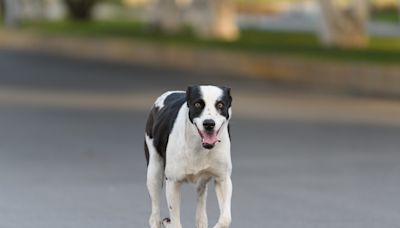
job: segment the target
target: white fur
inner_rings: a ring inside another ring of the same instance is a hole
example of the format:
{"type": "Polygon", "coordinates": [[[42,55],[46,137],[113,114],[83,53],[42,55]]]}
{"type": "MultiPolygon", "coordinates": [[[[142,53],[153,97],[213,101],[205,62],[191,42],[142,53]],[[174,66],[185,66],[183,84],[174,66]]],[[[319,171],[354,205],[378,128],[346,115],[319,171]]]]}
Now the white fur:
{"type": "MultiPolygon", "coordinates": [[[[206,149],[202,147],[201,138],[196,128],[190,121],[188,115],[189,110],[186,104],[183,104],[179,111],[174,125],[169,137],[166,153],[166,164],[165,168],[166,186],[166,194],[170,216],[170,222],[162,222],[166,228],[181,228],[180,215],[180,187],[183,182],[190,182],[196,184],[198,195],[196,215],[196,228],[208,228],[206,209],[207,183],[211,178],[215,179],[216,192],[220,209],[220,216],[218,221],[214,228],[228,228],[231,222],[231,197],[232,193],[231,172],[232,168],[230,148],[230,140],[227,128],[227,120],[219,114],[215,107],[215,102],[222,94],[222,90],[217,87],[209,86],[202,86],[201,89],[206,106],[200,117],[194,119],[198,127],[202,127],[202,120],[212,118],[216,123],[215,129],[221,128],[219,135],[220,142],[215,145],[211,150],[206,149]]],[[[151,228],[159,228],[155,221],[159,221],[159,205],[159,198],[154,189],[160,187],[159,184],[154,184],[162,174],[159,174],[160,167],[163,167],[159,156],[156,152],[151,139],[146,136],[146,142],[149,148],[150,154],[150,162],[148,174],[148,184],[150,195],[152,199],[152,214],[150,220],[150,224],[151,228]]],[[[167,95],[163,94],[156,102],[157,107],[163,107],[163,103],[167,95]]]]}
{"type": "Polygon", "coordinates": [[[163,163],[162,159],[157,152],[154,146],[153,141],[149,136],[145,135],[145,141],[149,151],[149,163],[147,171],[147,186],[151,200],[152,212],[149,220],[149,224],[151,228],[160,228],[161,223],[160,218],[160,192],[162,187],[163,175],[163,163]]]}

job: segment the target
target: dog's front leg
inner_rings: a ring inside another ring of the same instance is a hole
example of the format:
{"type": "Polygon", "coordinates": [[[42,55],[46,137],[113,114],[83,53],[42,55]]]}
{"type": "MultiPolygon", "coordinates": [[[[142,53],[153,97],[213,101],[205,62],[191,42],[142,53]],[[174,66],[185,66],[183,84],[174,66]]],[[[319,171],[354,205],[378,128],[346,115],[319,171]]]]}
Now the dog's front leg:
{"type": "Polygon", "coordinates": [[[168,179],[166,182],[166,195],[168,206],[170,217],[171,218],[168,218],[164,219],[163,224],[165,228],[182,228],[182,226],[180,220],[180,205],[181,195],[180,191],[181,183],[176,181],[170,180],[168,179]]]}
{"type": "Polygon", "coordinates": [[[198,197],[197,201],[196,218],[196,228],[208,228],[208,220],[206,210],[207,192],[208,188],[208,184],[207,184],[210,179],[211,178],[206,178],[200,180],[197,185],[197,191],[198,197]]]}
{"type": "Polygon", "coordinates": [[[231,222],[231,205],[232,189],[232,185],[231,178],[232,177],[228,176],[222,179],[218,179],[215,181],[215,185],[216,193],[220,210],[220,216],[218,220],[218,223],[213,227],[216,228],[227,228],[230,226],[231,222]]]}

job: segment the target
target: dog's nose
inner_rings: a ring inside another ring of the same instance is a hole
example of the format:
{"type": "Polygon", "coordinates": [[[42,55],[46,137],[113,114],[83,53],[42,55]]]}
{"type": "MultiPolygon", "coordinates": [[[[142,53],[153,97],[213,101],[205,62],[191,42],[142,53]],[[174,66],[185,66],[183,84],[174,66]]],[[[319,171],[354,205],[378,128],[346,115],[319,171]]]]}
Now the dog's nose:
{"type": "Polygon", "coordinates": [[[206,119],[205,121],[204,119],[203,125],[205,130],[210,131],[212,131],[214,129],[215,125],[215,121],[211,119],[206,119]]]}

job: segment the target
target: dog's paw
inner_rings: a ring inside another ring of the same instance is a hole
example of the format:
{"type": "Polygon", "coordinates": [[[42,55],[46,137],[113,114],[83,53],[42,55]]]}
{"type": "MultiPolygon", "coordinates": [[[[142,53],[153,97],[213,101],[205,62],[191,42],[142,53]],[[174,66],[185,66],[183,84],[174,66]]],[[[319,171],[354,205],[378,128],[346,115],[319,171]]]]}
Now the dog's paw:
{"type": "Polygon", "coordinates": [[[168,228],[171,222],[170,218],[164,218],[162,222],[164,228],[168,228]]]}
{"type": "Polygon", "coordinates": [[[163,227],[166,228],[182,228],[182,225],[178,222],[179,223],[175,222],[179,220],[177,220],[174,222],[170,220],[172,219],[168,218],[164,218],[162,222],[163,227]]]}
{"type": "Polygon", "coordinates": [[[212,228],[229,228],[230,224],[230,222],[222,222],[224,223],[219,222],[212,228]]]}
{"type": "Polygon", "coordinates": [[[149,220],[149,222],[150,228],[161,228],[161,222],[159,217],[157,216],[151,216],[149,220]]]}
{"type": "Polygon", "coordinates": [[[212,228],[229,228],[229,226],[217,224],[212,228]]]}
{"type": "Polygon", "coordinates": [[[208,227],[207,223],[199,222],[196,223],[196,228],[208,228],[208,227]]]}

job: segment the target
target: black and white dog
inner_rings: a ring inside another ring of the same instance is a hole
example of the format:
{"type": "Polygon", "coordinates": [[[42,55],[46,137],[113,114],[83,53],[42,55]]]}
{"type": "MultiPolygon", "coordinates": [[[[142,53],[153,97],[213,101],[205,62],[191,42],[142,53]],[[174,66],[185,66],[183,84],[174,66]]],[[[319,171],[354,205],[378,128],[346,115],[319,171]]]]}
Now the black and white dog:
{"type": "Polygon", "coordinates": [[[167,228],[181,228],[180,215],[180,188],[182,183],[189,182],[196,184],[198,196],[196,215],[196,228],[208,228],[206,209],[207,183],[214,177],[216,193],[220,210],[220,215],[217,223],[213,228],[226,228],[230,226],[231,220],[231,201],[232,191],[231,172],[232,168],[230,146],[229,121],[232,115],[231,110],[232,99],[230,93],[230,88],[211,86],[189,86],[186,91],[170,91],[165,93],[156,100],[147,121],[145,139],[145,153],[148,164],[147,175],[147,185],[151,200],[152,211],[149,222],[151,228],[157,228],[161,227],[160,212],[160,194],[164,177],[166,181],[166,195],[170,217],[163,220],[162,224],[167,228]]]}

